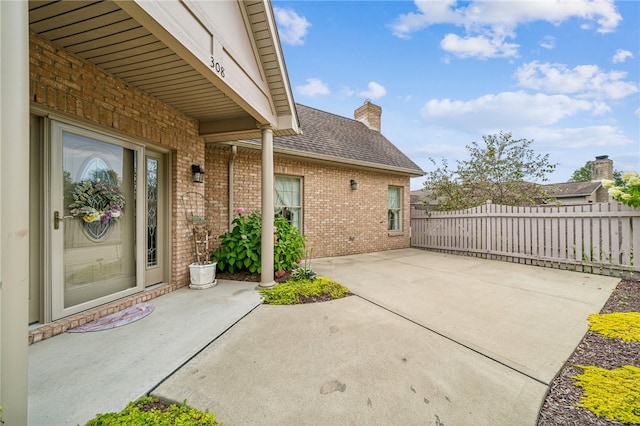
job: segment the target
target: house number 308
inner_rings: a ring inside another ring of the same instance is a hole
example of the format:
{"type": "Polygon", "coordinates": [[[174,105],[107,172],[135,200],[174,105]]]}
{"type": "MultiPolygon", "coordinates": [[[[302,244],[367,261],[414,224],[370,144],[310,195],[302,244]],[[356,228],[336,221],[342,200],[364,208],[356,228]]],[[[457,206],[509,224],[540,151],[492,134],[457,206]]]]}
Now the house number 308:
{"type": "Polygon", "coordinates": [[[225,69],[220,63],[215,60],[213,56],[211,56],[211,60],[210,67],[213,70],[223,78],[225,77],[225,69]]]}

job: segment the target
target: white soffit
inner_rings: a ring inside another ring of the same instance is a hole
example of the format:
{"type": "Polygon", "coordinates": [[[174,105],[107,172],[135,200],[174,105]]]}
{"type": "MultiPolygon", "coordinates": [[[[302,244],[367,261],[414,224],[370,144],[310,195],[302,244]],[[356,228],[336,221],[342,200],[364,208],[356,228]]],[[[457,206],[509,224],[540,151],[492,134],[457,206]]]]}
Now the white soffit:
{"type": "Polygon", "coordinates": [[[260,134],[259,125],[274,125],[276,135],[297,134],[298,124],[284,64],[271,17],[270,3],[266,1],[165,1],[161,2],[107,1],[50,1],[30,0],[29,5],[30,30],[39,36],[95,65],[131,85],[157,98],[201,123],[201,133],[209,142],[252,137],[260,134]]]}

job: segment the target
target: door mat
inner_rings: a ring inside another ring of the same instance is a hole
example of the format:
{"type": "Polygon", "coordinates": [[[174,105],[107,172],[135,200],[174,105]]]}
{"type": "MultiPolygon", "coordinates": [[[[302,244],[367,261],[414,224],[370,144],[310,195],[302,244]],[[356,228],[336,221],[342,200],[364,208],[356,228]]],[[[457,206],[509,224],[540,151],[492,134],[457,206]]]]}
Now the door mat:
{"type": "Polygon", "coordinates": [[[66,331],[72,333],[90,332],[111,329],[131,323],[143,318],[152,313],[154,309],[153,305],[146,303],[139,303],[123,310],[98,319],[78,327],[66,331]]]}

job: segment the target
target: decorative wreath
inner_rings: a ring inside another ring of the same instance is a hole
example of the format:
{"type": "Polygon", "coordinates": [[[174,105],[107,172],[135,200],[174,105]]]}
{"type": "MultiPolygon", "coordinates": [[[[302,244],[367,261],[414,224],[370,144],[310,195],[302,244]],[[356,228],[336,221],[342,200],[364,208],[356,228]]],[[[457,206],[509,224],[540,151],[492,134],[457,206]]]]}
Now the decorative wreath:
{"type": "Polygon", "coordinates": [[[100,221],[104,223],[119,218],[121,215],[126,203],[125,199],[119,187],[104,180],[99,179],[80,182],[74,188],[72,195],[74,201],[68,206],[70,210],[71,215],[82,218],[84,222],[89,223],[100,221]]]}

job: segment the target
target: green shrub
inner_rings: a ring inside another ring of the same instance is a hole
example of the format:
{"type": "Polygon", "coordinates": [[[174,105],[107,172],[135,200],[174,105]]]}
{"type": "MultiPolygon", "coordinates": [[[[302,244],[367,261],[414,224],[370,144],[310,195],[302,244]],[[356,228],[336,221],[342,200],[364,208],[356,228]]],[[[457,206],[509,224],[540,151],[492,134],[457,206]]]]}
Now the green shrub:
{"type": "Polygon", "coordinates": [[[311,268],[305,267],[297,267],[292,272],[291,279],[295,281],[308,280],[314,281],[317,275],[311,268]]]}
{"type": "Polygon", "coordinates": [[[278,271],[282,270],[287,271],[291,271],[297,267],[297,261],[301,260],[304,256],[305,240],[296,226],[291,225],[285,217],[281,215],[277,215],[274,219],[275,232],[276,240],[274,244],[274,270],[278,271]]]}
{"type": "Polygon", "coordinates": [[[312,254],[307,254],[305,258],[305,262],[304,266],[299,266],[294,268],[291,275],[291,279],[296,280],[294,281],[299,281],[307,279],[313,281],[317,276],[316,272],[311,269],[310,258],[312,254]]]}
{"type": "Polygon", "coordinates": [[[209,426],[220,425],[215,420],[215,413],[202,412],[193,408],[186,406],[186,404],[179,405],[173,404],[168,405],[160,403],[157,399],[150,397],[146,397],[130,403],[122,412],[114,413],[99,414],[93,419],[86,423],[86,426],[147,426],[181,425],[185,426],[190,425],[196,425],[209,426]]]}
{"type": "Polygon", "coordinates": [[[245,209],[238,208],[239,215],[232,221],[232,229],[228,232],[220,236],[221,246],[215,250],[213,256],[217,263],[217,267],[221,272],[226,270],[232,273],[241,270],[246,270],[253,274],[260,273],[261,267],[260,259],[261,247],[261,216],[259,212],[254,212],[247,215],[243,214],[245,209]]]}
{"type": "MultiPolygon", "coordinates": [[[[252,274],[261,273],[261,212],[254,212],[250,214],[244,214],[244,209],[238,209],[239,214],[232,223],[232,230],[220,236],[221,246],[213,252],[213,257],[218,263],[217,267],[221,271],[227,271],[233,273],[244,269],[252,274]]],[[[279,215],[274,218],[274,271],[291,271],[297,266],[296,262],[303,257],[305,241],[297,228],[289,223],[283,216],[279,215]]]]}
{"type": "Polygon", "coordinates": [[[326,277],[319,277],[315,279],[291,280],[284,283],[278,284],[271,289],[264,289],[259,291],[263,298],[265,303],[275,305],[285,305],[298,304],[310,299],[319,298],[335,299],[344,297],[351,294],[349,290],[337,282],[326,277]]]}

